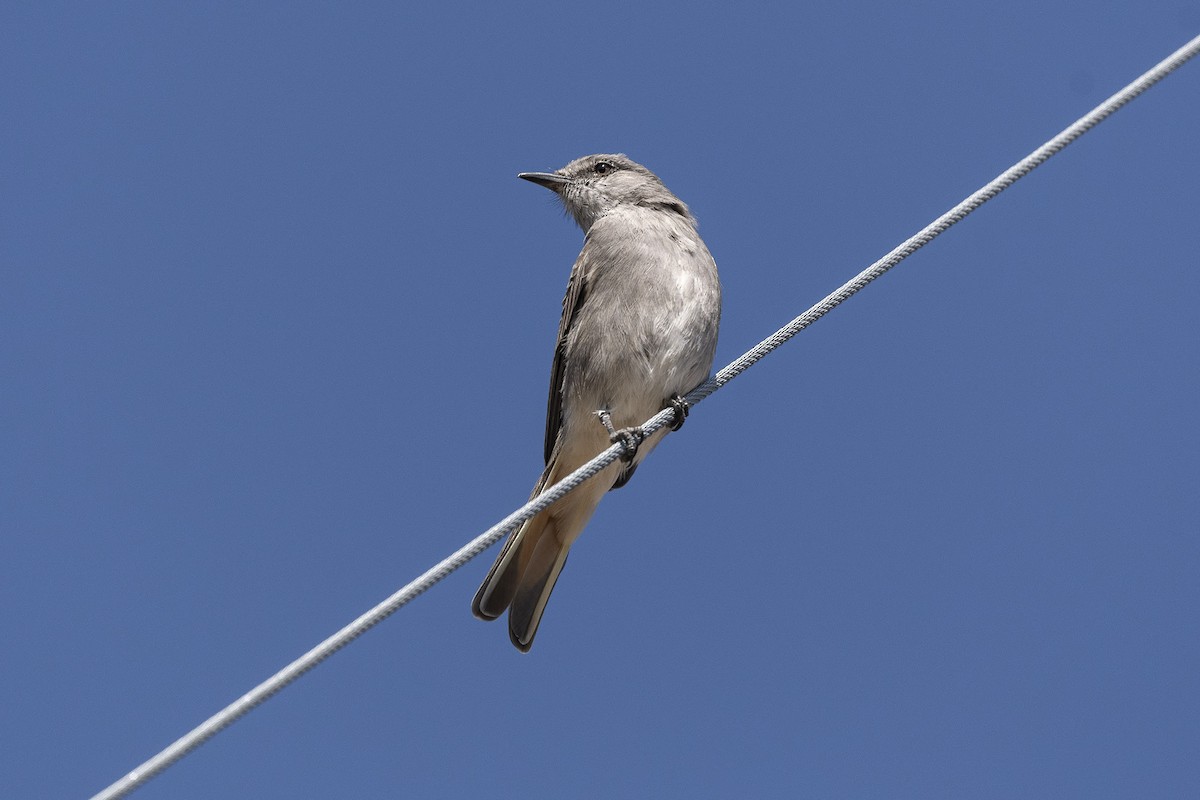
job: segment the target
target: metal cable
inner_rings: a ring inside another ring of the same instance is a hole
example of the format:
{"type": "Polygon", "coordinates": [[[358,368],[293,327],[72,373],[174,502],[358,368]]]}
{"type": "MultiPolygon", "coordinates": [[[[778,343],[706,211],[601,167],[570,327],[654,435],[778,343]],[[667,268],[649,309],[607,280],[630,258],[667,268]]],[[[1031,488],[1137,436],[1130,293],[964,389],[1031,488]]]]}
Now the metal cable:
{"type": "MultiPolygon", "coordinates": [[[[129,794],[193,750],[497,542],[510,531],[555,502],[618,459],[624,450],[622,444],[614,444],[583,466],[530,501],[431,569],[331,636],[92,798],[96,800],[116,800],[129,794]]],[[[717,373],[685,397],[690,404],[699,403],[775,349],[1025,175],[1200,52],[1200,35],[1191,41],[882,258],[717,373]]],[[[674,420],[675,410],[667,407],[641,426],[646,436],[674,420]]]]}

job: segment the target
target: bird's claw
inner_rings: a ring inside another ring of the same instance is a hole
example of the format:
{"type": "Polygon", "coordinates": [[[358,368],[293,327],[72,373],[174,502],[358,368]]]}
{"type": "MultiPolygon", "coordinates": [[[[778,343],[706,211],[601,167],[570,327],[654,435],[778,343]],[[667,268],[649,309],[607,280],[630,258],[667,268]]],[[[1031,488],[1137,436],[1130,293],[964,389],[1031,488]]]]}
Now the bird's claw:
{"type": "Polygon", "coordinates": [[[627,463],[631,462],[636,455],[644,436],[641,427],[624,428],[619,430],[614,428],[609,411],[603,409],[596,412],[597,416],[608,434],[611,443],[621,445],[624,451],[621,456],[621,460],[627,463]]]}
{"type": "Polygon", "coordinates": [[[676,393],[671,396],[668,402],[668,406],[674,409],[675,414],[673,423],[670,428],[671,431],[677,431],[681,429],[690,411],[690,405],[680,394],[676,393]]]}

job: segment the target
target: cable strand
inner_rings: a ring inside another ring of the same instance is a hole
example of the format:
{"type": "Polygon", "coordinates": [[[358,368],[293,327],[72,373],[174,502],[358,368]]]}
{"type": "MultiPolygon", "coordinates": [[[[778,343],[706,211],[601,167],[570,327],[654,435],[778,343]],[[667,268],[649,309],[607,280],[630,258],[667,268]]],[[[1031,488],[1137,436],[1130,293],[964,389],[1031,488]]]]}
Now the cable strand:
{"type": "MultiPolygon", "coordinates": [[[[558,483],[538,495],[479,536],[328,638],[95,796],[91,800],[114,800],[128,795],[262,703],[496,543],[510,531],[554,503],[622,456],[623,446],[616,443],[558,483]]],[[[699,403],[870,283],[983,205],[1200,52],[1199,35],[1084,116],[796,318],[758,344],[686,395],[685,400],[692,405],[699,403]]],[[[646,436],[674,420],[675,410],[669,406],[640,426],[646,436]]]]}

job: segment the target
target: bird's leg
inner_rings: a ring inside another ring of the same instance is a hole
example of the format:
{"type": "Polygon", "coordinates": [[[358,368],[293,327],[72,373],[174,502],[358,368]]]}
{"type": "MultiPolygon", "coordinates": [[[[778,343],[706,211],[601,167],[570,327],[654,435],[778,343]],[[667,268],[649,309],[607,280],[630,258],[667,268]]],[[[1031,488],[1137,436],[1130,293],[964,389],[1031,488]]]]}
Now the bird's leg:
{"type": "Polygon", "coordinates": [[[601,423],[609,435],[610,441],[614,444],[620,443],[624,450],[621,457],[624,462],[628,463],[633,460],[644,437],[641,427],[633,427],[616,430],[612,424],[610,412],[606,409],[601,409],[596,412],[601,423]]]}
{"type": "Polygon", "coordinates": [[[690,405],[679,393],[674,393],[669,399],[665,407],[670,407],[674,409],[675,414],[674,421],[670,428],[671,431],[677,431],[682,428],[690,409],[690,405]]]}

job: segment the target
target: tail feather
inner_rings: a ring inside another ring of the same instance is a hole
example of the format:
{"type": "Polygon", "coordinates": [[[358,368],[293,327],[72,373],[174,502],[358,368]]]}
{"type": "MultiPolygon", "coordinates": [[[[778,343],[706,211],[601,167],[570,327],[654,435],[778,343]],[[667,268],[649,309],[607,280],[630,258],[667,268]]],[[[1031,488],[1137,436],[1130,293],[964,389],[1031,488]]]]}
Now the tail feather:
{"type": "MultiPolygon", "coordinates": [[[[526,522],[508,540],[475,596],[472,605],[474,615],[485,620],[496,620],[508,609],[510,638],[517,649],[529,652],[548,600],[566,560],[569,548],[587,523],[600,499],[616,478],[617,467],[612,467],[608,481],[598,476],[571,496],[560,501],[526,522]]],[[[532,495],[540,494],[542,487],[560,478],[559,467],[566,469],[555,456],[547,466],[532,495]]]]}
{"type": "Polygon", "coordinates": [[[472,613],[480,619],[491,620],[499,618],[511,604],[520,585],[525,566],[529,559],[529,547],[524,543],[529,542],[535,545],[545,521],[536,517],[525,523],[510,536],[475,596],[472,605],[472,613]]]}
{"type": "Polygon", "coordinates": [[[523,652],[528,652],[531,647],[547,603],[568,556],[569,546],[560,542],[553,531],[548,530],[543,532],[534,549],[512,600],[509,615],[509,632],[512,643],[523,652]]]}

